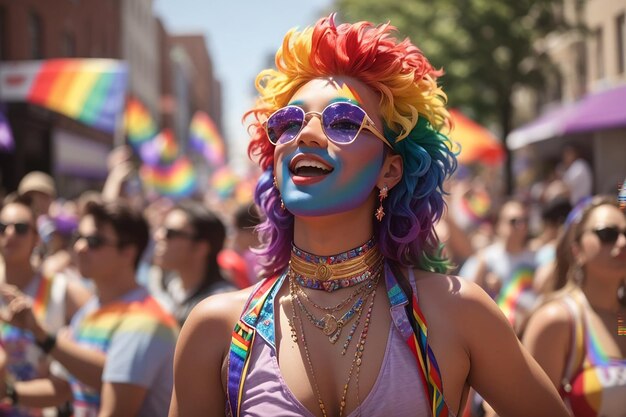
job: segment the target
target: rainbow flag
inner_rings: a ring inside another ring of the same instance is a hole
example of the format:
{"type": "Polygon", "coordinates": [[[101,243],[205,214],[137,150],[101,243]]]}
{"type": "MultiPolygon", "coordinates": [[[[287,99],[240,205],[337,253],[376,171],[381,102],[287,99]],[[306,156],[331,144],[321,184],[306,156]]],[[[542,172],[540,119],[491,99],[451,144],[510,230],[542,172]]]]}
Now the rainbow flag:
{"type": "Polygon", "coordinates": [[[161,165],[161,166],[170,164],[175,161],[179,154],[180,153],[177,141],[171,129],[163,129],[162,131],[151,139],[140,144],[136,149],[143,163],[153,166],[161,165]]]}
{"type": "Polygon", "coordinates": [[[14,141],[10,126],[4,114],[0,110],[0,151],[4,151],[11,152],[14,148],[14,141]]]}
{"type": "Polygon", "coordinates": [[[190,125],[189,140],[190,148],[194,151],[201,153],[209,164],[215,166],[222,166],[225,162],[225,145],[223,139],[209,115],[202,111],[197,111],[193,117],[190,125]]]}
{"type": "Polygon", "coordinates": [[[0,98],[7,101],[26,101],[52,110],[96,128],[110,133],[114,132],[119,118],[123,111],[126,93],[128,73],[126,64],[122,61],[106,59],[52,59],[40,61],[25,61],[5,63],[0,68],[0,98]]]}
{"type": "Polygon", "coordinates": [[[181,156],[171,164],[167,165],[151,165],[143,164],[140,170],[140,176],[144,184],[161,195],[177,199],[187,197],[194,193],[197,188],[197,176],[194,167],[187,157],[181,156]]]}
{"type": "Polygon", "coordinates": [[[149,111],[140,100],[131,97],[127,100],[124,116],[124,123],[126,135],[128,139],[129,144],[136,150],[142,145],[154,138],[157,133],[157,127],[149,111]]]}
{"type": "Polygon", "coordinates": [[[477,223],[483,220],[489,213],[491,206],[491,199],[486,190],[476,189],[464,196],[461,201],[461,206],[463,210],[472,221],[472,222],[477,223]]]}
{"type": "Polygon", "coordinates": [[[534,271],[533,267],[523,266],[514,271],[510,279],[501,290],[497,298],[497,303],[500,308],[508,319],[511,325],[515,326],[516,322],[525,311],[530,309],[535,300],[535,296],[532,284],[534,276],[534,271]]]}
{"type": "Polygon", "coordinates": [[[226,165],[220,168],[216,171],[213,174],[210,181],[212,190],[216,193],[219,198],[223,200],[232,196],[235,191],[237,186],[241,179],[238,175],[234,173],[230,167],[226,165]]]}

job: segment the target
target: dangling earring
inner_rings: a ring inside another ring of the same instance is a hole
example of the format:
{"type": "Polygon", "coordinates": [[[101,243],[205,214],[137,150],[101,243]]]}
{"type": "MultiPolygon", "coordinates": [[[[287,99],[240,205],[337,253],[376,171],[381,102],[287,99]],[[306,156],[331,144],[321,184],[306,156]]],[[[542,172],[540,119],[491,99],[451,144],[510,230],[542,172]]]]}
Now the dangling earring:
{"type": "Polygon", "coordinates": [[[383,206],[383,201],[388,195],[388,188],[386,184],[385,184],[381,190],[380,188],[379,194],[379,198],[380,204],[375,213],[375,216],[378,221],[381,222],[385,214],[383,206]]]}
{"type": "Polygon", "coordinates": [[[573,267],[572,276],[573,280],[577,286],[582,287],[584,281],[585,275],[584,277],[584,272],[581,266],[577,262],[573,267]]]}
{"type": "Polygon", "coordinates": [[[279,191],[276,177],[274,175],[273,180],[273,182],[274,186],[278,192],[280,197],[280,206],[283,211],[285,210],[285,207],[284,202],[282,198],[282,196],[280,196],[280,191],[279,191]]]}
{"type": "Polygon", "coordinates": [[[622,282],[617,291],[617,295],[618,301],[622,306],[626,306],[626,281],[622,281],[622,282]]]}

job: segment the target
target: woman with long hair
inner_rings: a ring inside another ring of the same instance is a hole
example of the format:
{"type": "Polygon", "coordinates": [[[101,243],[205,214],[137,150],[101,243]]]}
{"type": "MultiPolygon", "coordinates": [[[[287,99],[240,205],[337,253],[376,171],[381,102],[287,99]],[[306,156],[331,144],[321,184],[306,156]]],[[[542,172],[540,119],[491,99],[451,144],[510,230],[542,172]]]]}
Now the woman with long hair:
{"type": "Polygon", "coordinates": [[[566,276],[568,281],[562,289],[549,296],[545,303],[530,319],[524,334],[524,343],[559,390],[574,416],[579,417],[601,416],[606,417],[621,417],[626,411],[626,332],[626,327],[623,321],[626,315],[626,218],[615,202],[615,198],[603,197],[594,197],[582,210],[565,236],[568,240],[560,246],[570,249],[557,257],[556,273],[557,278],[556,287],[566,276]]]}

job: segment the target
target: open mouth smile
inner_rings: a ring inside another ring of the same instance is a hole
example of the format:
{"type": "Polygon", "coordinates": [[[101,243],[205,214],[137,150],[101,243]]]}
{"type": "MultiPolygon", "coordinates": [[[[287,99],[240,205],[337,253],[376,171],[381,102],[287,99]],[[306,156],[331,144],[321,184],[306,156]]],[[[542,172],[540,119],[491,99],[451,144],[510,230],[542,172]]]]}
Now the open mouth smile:
{"type": "Polygon", "coordinates": [[[292,176],[308,178],[322,177],[331,173],[335,169],[330,166],[324,161],[312,155],[306,155],[300,154],[293,159],[289,165],[289,169],[292,176]]]}

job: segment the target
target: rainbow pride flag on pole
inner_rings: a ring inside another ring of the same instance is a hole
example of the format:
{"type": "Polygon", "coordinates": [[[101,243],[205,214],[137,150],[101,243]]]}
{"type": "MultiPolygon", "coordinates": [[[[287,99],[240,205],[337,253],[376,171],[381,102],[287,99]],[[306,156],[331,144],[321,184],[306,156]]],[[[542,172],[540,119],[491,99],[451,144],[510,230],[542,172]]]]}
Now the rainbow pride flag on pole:
{"type": "Polygon", "coordinates": [[[117,122],[123,111],[126,93],[128,74],[127,65],[122,61],[107,59],[51,59],[40,61],[25,61],[4,63],[0,65],[0,99],[7,101],[24,101],[44,107],[109,133],[114,133],[117,122]]]}
{"type": "Polygon", "coordinates": [[[126,135],[128,139],[128,143],[136,150],[142,145],[154,138],[157,133],[157,127],[149,111],[143,103],[137,98],[132,97],[127,100],[124,116],[124,123],[126,135]]]}
{"type": "Polygon", "coordinates": [[[197,188],[197,176],[193,165],[186,156],[181,156],[171,164],[165,165],[151,165],[143,164],[140,170],[140,177],[147,188],[151,188],[157,193],[163,196],[170,197],[175,199],[187,197],[194,193],[197,188]]]}
{"type": "Polygon", "coordinates": [[[209,115],[202,111],[197,111],[193,117],[190,125],[189,140],[190,148],[194,151],[201,153],[210,165],[216,167],[222,166],[225,162],[226,157],[225,144],[223,139],[209,115]]]}

